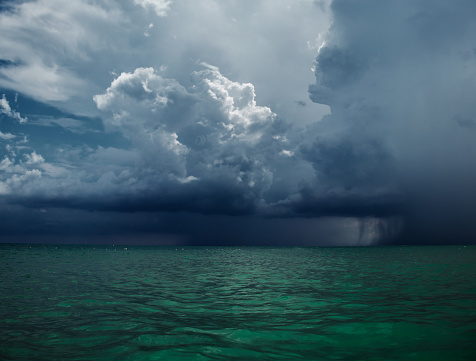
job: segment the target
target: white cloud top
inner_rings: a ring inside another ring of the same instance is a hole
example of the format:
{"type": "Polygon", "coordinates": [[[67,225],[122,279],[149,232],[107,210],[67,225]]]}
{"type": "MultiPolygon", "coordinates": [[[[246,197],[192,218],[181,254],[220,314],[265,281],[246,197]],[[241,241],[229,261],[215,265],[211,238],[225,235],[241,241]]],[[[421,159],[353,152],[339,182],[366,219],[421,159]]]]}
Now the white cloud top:
{"type": "Polygon", "coordinates": [[[134,3],[143,7],[144,8],[149,8],[153,10],[157,15],[158,16],[166,16],[172,2],[173,1],[167,0],[134,0],[134,3]]]}
{"type": "MultiPolygon", "coordinates": [[[[19,112],[12,110],[10,104],[6,98],[5,94],[4,93],[1,99],[0,97],[0,113],[17,120],[21,123],[25,123],[27,121],[27,117],[22,117],[19,112]]],[[[6,135],[4,135],[3,139],[5,139],[6,135]]]]}

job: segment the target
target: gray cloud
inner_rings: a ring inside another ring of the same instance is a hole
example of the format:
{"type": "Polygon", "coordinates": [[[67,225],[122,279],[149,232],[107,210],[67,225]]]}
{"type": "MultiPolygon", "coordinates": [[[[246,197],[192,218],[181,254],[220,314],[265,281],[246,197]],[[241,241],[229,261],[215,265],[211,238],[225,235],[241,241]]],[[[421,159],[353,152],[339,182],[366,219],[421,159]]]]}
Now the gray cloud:
{"type": "Polygon", "coordinates": [[[174,80],[165,78],[151,68],[140,68],[131,73],[122,73],[103,94],[94,97],[99,109],[111,111],[112,115],[107,121],[108,125],[116,128],[129,139],[141,155],[142,171],[147,170],[148,175],[141,176],[150,192],[160,192],[161,196],[151,202],[140,200],[137,206],[149,208],[164,206],[201,212],[232,213],[252,212],[259,204],[263,194],[270,186],[273,176],[273,159],[279,157],[284,145],[279,139],[285,129],[271,109],[256,105],[253,85],[234,82],[224,77],[216,67],[204,64],[203,69],[192,74],[192,86],[187,89],[174,80]]]}
{"type": "MultiPolygon", "coordinates": [[[[2,117],[0,127],[0,214],[7,219],[10,210],[30,221],[42,235],[80,232],[96,236],[110,233],[115,217],[123,223],[119,229],[125,234],[149,233],[202,242],[208,236],[213,244],[228,236],[237,243],[239,231],[256,241],[267,233],[284,243],[291,243],[292,233],[311,245],[314,230],[329,238],[320,244],[370,244],[374,242],[444,242],[457,227],[459,240],[470,240],[476,232],[472,215],[476,213],[476,200],[471,189],[476,177],[473,157],[476,153],[474,100],[476,93],[474,4],[461,0],[451,5],[427,0],[390,2],[377,0],[328,2],[308,0],[293,2],[265,0],[236,2],[208,1],[208,6],[185,0],[81,1],[40,0],[14,3],[0,14],[0,31],[8,36],[0,38],[0,85],[6,92],[0,102],[2,117]],[[213,222],[224,222],[209,235],[213,222]],[[279,221],[292,227],[287,234],[279,221]],[[180,230],[186,223],[189,231],[180,230]]],[[[3,227],[2,232],[19,236],[19,222],[3,227]]]]}
{"type": "MultiPolygon", "coordinates": [[[[476,202],[468,186],[476,180],[476,168],[472,160],[476,151],[475,133],[470,129],[476,112],[474,105],[476,67],[467,60],[474,46],[475,25],[471,19],[476,13],[476,9],[472,1],[460,1],[450,6],[443,2],[413,1],[390,2],[371,1],[353,2],[334,0],[332,4],[333,24],[316,59],[316,83],[308,87],[312,101],[330,105],[333,114],[315,127],[316,136],[302,147],[304,157],[313,163],[317,175],[329,189],[333,189],[336,202],[342,202],[353,188],[361,210],[379,194],[381,206],[404,218],[404,229],[400,238],[402,242],[448,242],[454,231],[460,243],[473,240],[476,232],[471,214],[476,214],[476,202]]],[[[368,213],[375,214],[371,206],[368,213]]]]}
{"type": "Polygon", "coordinates": [[[130,73],[121,73],[103,93],[96,95],[94,99],[99,109],[104,112],[106,130],[119,132],[130,141],[130,149],[96,147],[64,148],[59,153],[44,156],[34,151],[25,152],[16,145],[15,151],[5,157],[2,193],[11,202],[38,207],[50,206],[126,212],[145,211],[189,211],[210,214],[251,214],[266,206],[263,195],[272,186],[276,162],[291,155],[284,135],[287,128],[271,109],[256,104],[253,84],[234,82],[223,76],[218,68],[205,64],[192,75],[192,85],[187,89],[174,79],[167,78],[152,68],[139,68],[130,73]]]}

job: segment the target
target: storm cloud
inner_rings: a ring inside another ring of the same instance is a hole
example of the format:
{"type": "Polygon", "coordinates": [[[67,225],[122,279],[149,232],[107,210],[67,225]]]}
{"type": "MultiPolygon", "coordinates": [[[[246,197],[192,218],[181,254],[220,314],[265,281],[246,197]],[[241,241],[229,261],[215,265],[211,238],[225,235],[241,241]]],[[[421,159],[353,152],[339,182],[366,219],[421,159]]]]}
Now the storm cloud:
{"type": "Polygon", "coordinates": [[[467,243],[476,240],[476,197],[472,189],[476,179],[476,107],[476,45],[474,41],[476,8],[470,0],[448,3],[436,1],[273,1],[269,0],[234,2],[208,0],[203,2],[148,0],[109,2],[40,0],[28,2],[11,1],[0,9],[0,49],[0,140],[2,147],[0,170],[0,216],[6,221],[0,230],[6,239],[39,238],[90,240],[133,237],[138,242],[170,244],[255,244],[356,245],[398,243],[467,243]]]}
{"type": "Polygon", "coordinates": [[[476,93],[475,41],[476,27],[472,19],[476,12],[475,4],[470,1],[458,1],[453,3],[420,1],[336,1],[332,2],[333,23],[318,54],[315,67],[316,83],[309,87],[310,97],[314,102],[330,105],[332,114],[316,125],[315,131],[318,135],[303,147],[303,155],[312,162],[323,183],[334,190],[336,199],[345,199],[353,189],[360,199],[357,208],[364,211],[367,203],[376,202],[375,207],[402,216],[404,228],[399,238],[400,242],[421,243],[472,242],[475,238],[476,197],[471,185],[476,182],[476,166],[474,162],[476,151],[475,133],[471,125],[476,116],[474,101],[476,93]]]}

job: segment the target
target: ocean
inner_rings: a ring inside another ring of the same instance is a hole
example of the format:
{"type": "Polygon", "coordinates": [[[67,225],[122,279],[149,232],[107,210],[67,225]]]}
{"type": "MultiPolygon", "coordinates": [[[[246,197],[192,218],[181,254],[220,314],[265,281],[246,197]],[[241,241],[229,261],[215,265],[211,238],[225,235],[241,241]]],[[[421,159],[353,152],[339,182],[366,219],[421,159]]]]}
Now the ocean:
{"type": "Polygon", "coordinates": [[[320,248],[316,247],[182,247],[10,245],[0,245],[0,360],[122,360],[126,361],[175,360],[476,360],[476,246],[320,248]]]}

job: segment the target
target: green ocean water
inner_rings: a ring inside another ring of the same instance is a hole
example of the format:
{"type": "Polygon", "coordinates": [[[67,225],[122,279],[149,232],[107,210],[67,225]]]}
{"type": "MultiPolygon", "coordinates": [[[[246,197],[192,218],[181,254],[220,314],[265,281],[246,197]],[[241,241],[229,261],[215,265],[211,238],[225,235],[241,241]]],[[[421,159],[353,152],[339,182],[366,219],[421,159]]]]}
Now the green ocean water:
{"type": "Polygon", "coordinates": [[[0,245],[0,360],[334,360],[476,360],[476,246],[341,248],[201,247],[167,248],[160,247],[60,246],[0,245]]]}

